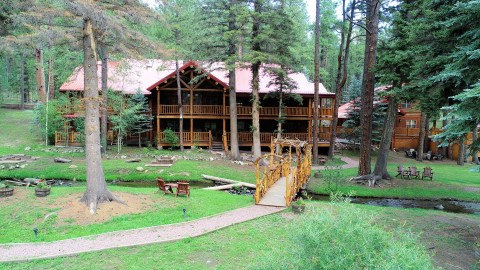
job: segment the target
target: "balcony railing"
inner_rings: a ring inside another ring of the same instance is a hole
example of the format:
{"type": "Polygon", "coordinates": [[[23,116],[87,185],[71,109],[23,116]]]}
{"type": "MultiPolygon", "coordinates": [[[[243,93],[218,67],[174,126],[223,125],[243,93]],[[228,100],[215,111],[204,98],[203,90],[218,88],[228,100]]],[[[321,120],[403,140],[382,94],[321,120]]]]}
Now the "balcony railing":
{"type": "MultiPolygon", "coordinates": [[[[185,145],[194,146],[194,145],[199,146],[206,146],[211,147],[212,145],[212,135],[211,131],[207,132],[183,132],[183,137],[185,145]]],[[[165,140],[165,132],[159,132],[157,137],[157,141],[158,145],[163,146],[170,145],[165,140]]],[[[180,132],[174,132],[178,139],[180,136],[180,132]]]]}
{"type": "MultiPolygon", "coordinates": [[[[284,138],[294,139],[298,139],[304,141],[309,141],[309,134],[307,133],[283,133],[282,136],[284,138]]],[[[249,132],[238,132],[238,139],[239,143],[253,143],[253,133],[249,132]]],[[[276,138],[277,135],[275,133],[261,132],[260,135],[260,140],[262,144],[269,143],[270,143],[272,138],[276,138]]],[[[330,133],[319,133],[319,141],[328,141],[330,137],[330,133]]],[[[227,141],[230,142],[231,134],[230,132],[227,132],[227,141]]],[[[312,139],[310,139],[310,142],[312,142],[312,139]]]]}
{"type": "Polygon", "coordinates": [[[415,137],[419,135],[420,128],[402,128],[398,127],[394,129],[394,134],[398,136],[408,136],[415,137]]]}
{"type": "Polygon", "coordinates": [[[77,146],[81,145],[81,137],[83,135],[79,132],[69,131],[71,132],[61,132],[55,131],[55,146],[77,146]]]}
{"type": "MultiPolygon", "coordinates": [[[[226,116],[230,115],[230,107],[228,106],[225,107],[225,112],[223,112],[223,105],[193,105],[192,108],[188,105],[183,106],[184,115],[224,115],[226,116]]],[[[308,107],[285,107],[285,113],[287,117],[307,117],[309,114],[308,107]]],[[[178,105],[159,105],[158,115],[179,115],[179,110],[178,105]]],[[[270,116],[274,117],[278,116],[279,112],[279,107],[259,107],[259,114],[262,116],[270,116]]],[[[252,107],[248,106],[237,106],[237,116],[250,116],[252,113],[252,107]]],[[[319,108],[319,115],[322,117],[333,116],[333,109],[329,108],[319,108]]]]}

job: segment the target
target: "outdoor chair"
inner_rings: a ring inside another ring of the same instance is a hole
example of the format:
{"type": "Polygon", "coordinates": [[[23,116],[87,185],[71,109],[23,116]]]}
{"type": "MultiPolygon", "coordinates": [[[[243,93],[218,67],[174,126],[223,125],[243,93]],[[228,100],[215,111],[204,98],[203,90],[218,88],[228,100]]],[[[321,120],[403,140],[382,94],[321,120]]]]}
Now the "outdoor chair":
{"type": "Polygon", "coordinates": [[[172,194],[173,192],[173,190],[171,186],[166,185],[166,184],[163,178],[159,177],[157,179],[157,185],[159,189],[159,191],[163,191],[165,195],[166,194],[172,194]]]}
{"type": "Polygon", "coordinates": [[[189,183],[187,182],[178,182],[177,185],[178,183],[177,191],[175,197],[177,197],[179,195],[187,195],[185,196],[189,197],[190,193],[189,183]]]}
{"type": "Polygon", "coordinates": [[[412,166],[410,167],[409,168],[409,178],[412,177],[414,177],[418,179],[419,175],[420,176],[416,166],[412,166]]]}
{"type": "Polygon", "coordinates": [[[409,172],[409,171],[404,169],[403,166],[404,165],[398,165],[397,168],[397,173],[396,177],[399,176],[401,176],[403,180],[404,176],[407,176],[408,178],[409,172]]]}
{"type": "Polygon", "coordinates": [[[432,168],[428,167],[425,167],[423,170],[422,176],[422,180],[424,180],[424,178],[430,178],[431,181],[433,181],[433,173],[432,168]]]}

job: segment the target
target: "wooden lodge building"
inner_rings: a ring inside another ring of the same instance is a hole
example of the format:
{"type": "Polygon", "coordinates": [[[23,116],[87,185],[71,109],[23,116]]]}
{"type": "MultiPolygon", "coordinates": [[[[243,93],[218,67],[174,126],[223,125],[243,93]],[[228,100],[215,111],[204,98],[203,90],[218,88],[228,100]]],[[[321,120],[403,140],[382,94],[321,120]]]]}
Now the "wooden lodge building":
{"type": "MultiPolygon", "coordinates": [[[[191,61],[180,64],[180,74],[183,108],[184,145],[210,147],[216,144],[229,143],[230,136],[229,96],[228,72],[221,69],[222,64],[217,64],[210,68],[202,68],[198,62],[191,61]]],[[[139,91],[147,96],[153,118],[151,131],[141,136],[155,146],[166,146],[164,129],[170,128],[178,135],[180,118],[177,97],[177,86],[175,62],[158,60],[126,60],[119,62],[108,62],[108,87],[114,91],[120,91],[126,94],[134,94],[139,91]]],[[[284,129],[283,137],[312,141],[314,84],[308,81],[304,74],[297,73],[289,75],[298,87],[291,92],[303,96],[303,101],[300,105],[292,99],[286,101],[284,129]]],[[[236,85],[239,147],[249,147],[253,145],[251,107],[251,70],[247,68],[236,68],[236,85]]],[[[260,132],[262,146],[267,146],[275,134],[279,112],[278,99],[264,97],[275,89],[270,84],[272,78],[262,69],[260,75],[260,132]]],[[[329,92],[320,83],[320,105],[318,109],[320,118],[319,147],[329,147],[330,125],[333,113],[334,94],[329,92]]],[[[60,91],[70,96],[73,100],[82,98],[83,88],[83,67],[79,66],[61,87],[60,91]]],[[[57,131],[55,145],[78,144],[75,131],[63,132],[57,131]]],[[[82,117],[81,109],[72,108],[64,117],[82,117]]],[[[113,140],[114,134],[110,131],[108,140],[113,140]]],[[[100,88],[100,67],[99,70],[99,90],[100,88]]]]}

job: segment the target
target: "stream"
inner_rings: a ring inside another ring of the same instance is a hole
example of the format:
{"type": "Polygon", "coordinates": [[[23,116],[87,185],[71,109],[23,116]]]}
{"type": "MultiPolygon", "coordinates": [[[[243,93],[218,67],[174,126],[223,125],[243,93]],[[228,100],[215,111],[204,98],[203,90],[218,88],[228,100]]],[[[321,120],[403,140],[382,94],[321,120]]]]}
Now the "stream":
{"type": "MultiPolygon", "coordinates": [[[[419,199],[411,199],[389,198],[360,197],[351,197],[352,203],[388,207],[411,208],[417,208],[435,210],[456,213],[462,213],[480,215],[480,202],[470,202],[442,199],[437,200],[419,199]]],[[[330,200],[329,195],[322,195],[309,193],[307,196],[313,200],[328,201],[330,200]]]]}

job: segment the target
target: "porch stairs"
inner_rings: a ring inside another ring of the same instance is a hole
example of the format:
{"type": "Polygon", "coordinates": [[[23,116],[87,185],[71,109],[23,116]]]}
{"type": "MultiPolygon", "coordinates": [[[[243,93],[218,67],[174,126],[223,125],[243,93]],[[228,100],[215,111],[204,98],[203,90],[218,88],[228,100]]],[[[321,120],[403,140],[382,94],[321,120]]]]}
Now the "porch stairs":
{"type": "Polygon", "coordinates": [[[214,142],[216,141],[212,142],[212,146],[211,150],[214,151],[224,151],[223,145],[222,142],[214,142]]]}

